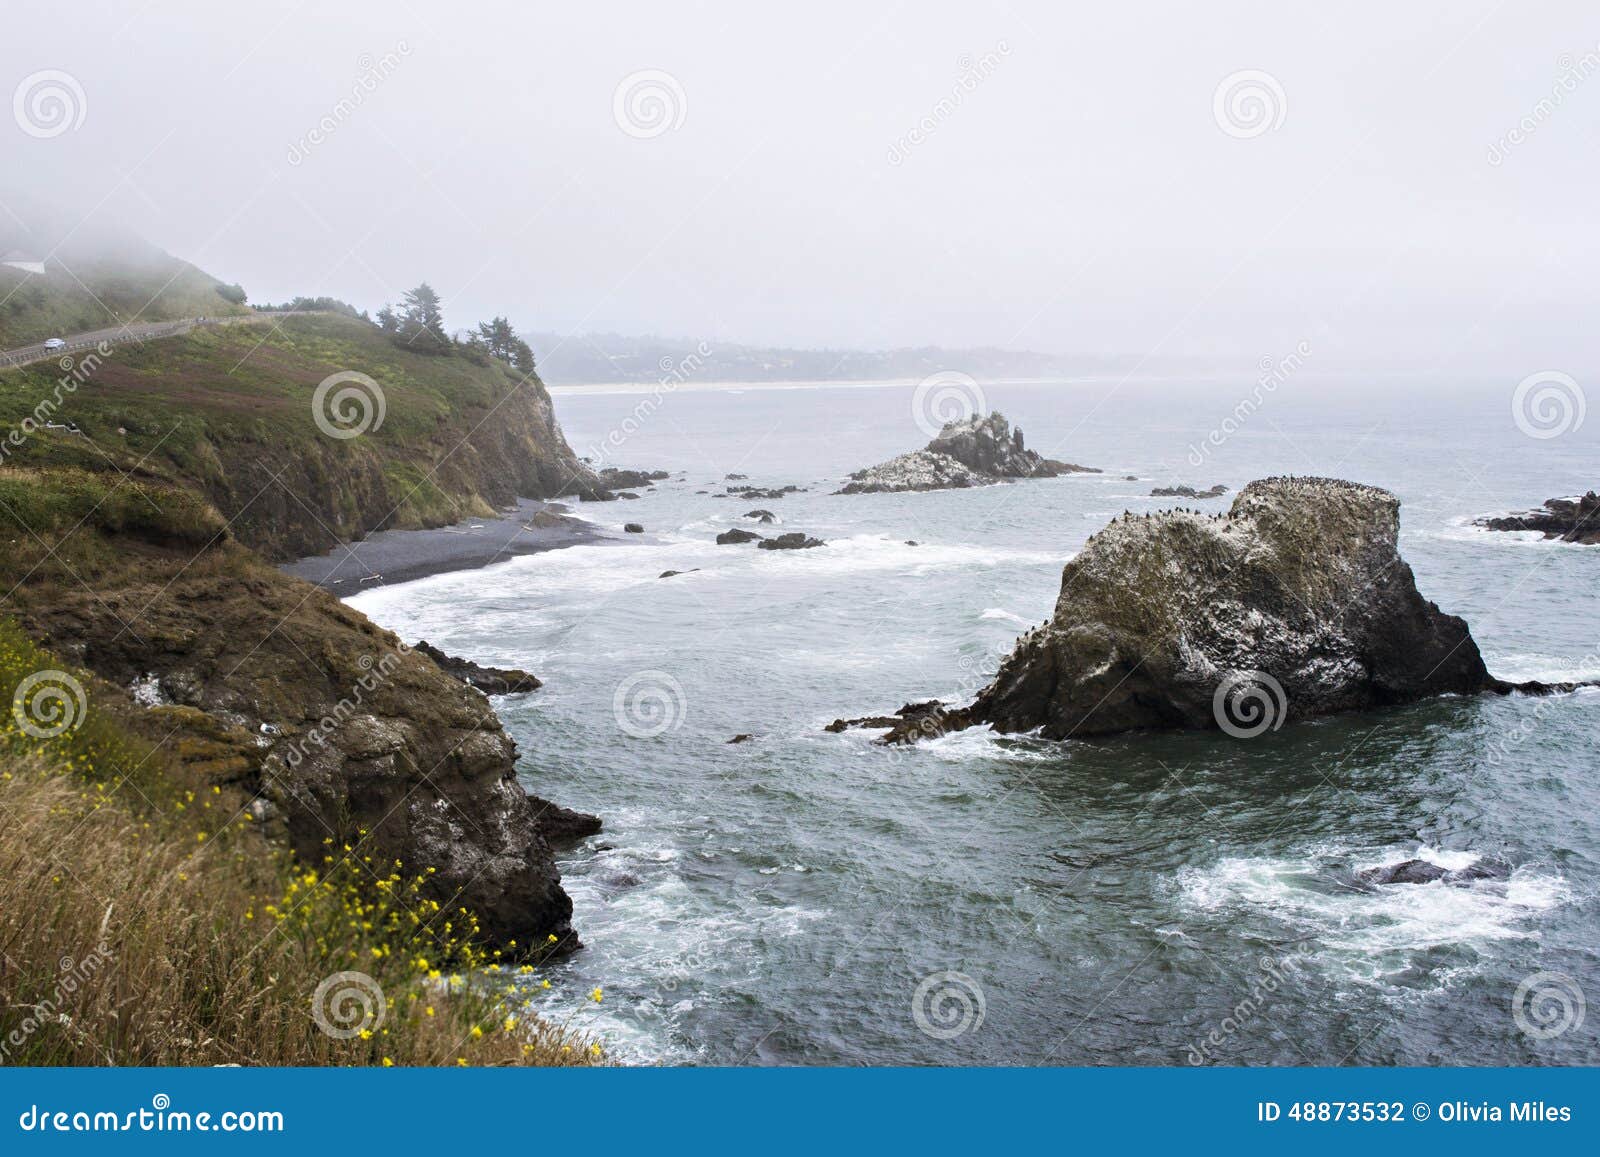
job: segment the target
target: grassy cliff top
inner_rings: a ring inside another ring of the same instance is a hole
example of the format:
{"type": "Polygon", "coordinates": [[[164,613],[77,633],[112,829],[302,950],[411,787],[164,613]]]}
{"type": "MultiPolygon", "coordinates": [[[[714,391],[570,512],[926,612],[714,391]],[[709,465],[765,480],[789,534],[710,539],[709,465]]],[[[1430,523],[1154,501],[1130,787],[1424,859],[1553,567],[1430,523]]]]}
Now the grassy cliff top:
{"type": "Polygon", "coordinates": [[[254,324],[199,328],[183,335],[114,347],[103,359],[86,354],[70,371],[54,360],[0,371],[0,455],[5,465],[34,468],[97,467],[108,461],[193,487],[217,506],[242,540],[276,558],[315,553],[378,528],[432,526],[483,515],[519,496],[542,497],[585,486],[589,477],[561,437],[544,384],[490,357],[442,356],[405,349],[367,321],[329,314],[270,318],[254,324]],[[317,398],[320,384],[338,374],[362,374],[372,382],[341,380],[317,398]]]}

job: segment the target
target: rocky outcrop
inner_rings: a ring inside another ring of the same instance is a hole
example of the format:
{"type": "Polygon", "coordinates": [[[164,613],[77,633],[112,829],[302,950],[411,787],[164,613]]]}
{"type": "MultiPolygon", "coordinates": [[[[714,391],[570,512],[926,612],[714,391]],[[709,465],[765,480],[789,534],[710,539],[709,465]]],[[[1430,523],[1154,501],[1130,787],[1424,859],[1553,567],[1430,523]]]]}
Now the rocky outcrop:
{"type": "Polygon", "coordinates": [[[757,545],[760,550],[785,550],[808,549],[827,545],[824,541],[806,535],[800,532],[792,532],[761,540],[757,545]]]}
{"type": "Polygon", "coordinates": [[[1151,497],[1182,497],[1202,499],[1210,499],[1220,497],[1226,493],[1228,488],[1222,484],[1217,484],[1203,491],[1199,491],[1189,485],[1180,485],[1169,487],[1158,487],[1151,491],[1151,497]]]}
{"type": "Polygon", "coordinates": [[[1547,538],[1588,545],[1600,544],[1600,496],[1593,490],[1578,498],[1553,498],[1546,501],[1542,508],[1513,515],[1479,519],[1476,524],[1491,530],[1509,531],[1539,531],[1547,538]]]}
{"type": "Polygon", "coordinates": [[[754,541],[759,542],[764,541],[763,536],[753,531],[737,528],[731,528],[727,531],[717,534],[715,542],[720,545],[741,544],[754,541]]]}
{"type": "Polygon", "coordinates": [[[1158,728],[1222,728],[1236,735],[1253,735],[1291,719],[1408,702],[1439,694],[1565,689],[1505,683],[1490,676],[1465,623],[1423,598],[1397,548],[1399,501],[1388,491],[1343,481],[1314,478],[1280,478],[1250,483],[1224,515],[1172,512],[1122,518],[1098,532],[1065,568],[1053,617],[1022,637],[991,683],[966,707],[927,712],[897,724],[886,738],[893,742],[985,723],[1002,732],[1038,731],[1054,739],[1158,728]]]}
{"type": "Polygon", "coordinates": [[[614,491],[647,487],[657,481],[666,480],[669,476],[668,472],[663,470],[648,471],[632,470],[613,467],[608,467],[599,471],[599,480],[606,488],[614,491]]]}
{"type": "Polygon", "coordinates": [[[445,673],[489,695],[497,695],[530,692],[542,686],[541,681],[528,672],[518,669],[505,669],[483,666],[469,660],[448,655],[424,640],[417,643],[414,649],[431,660],[445,673]]]}
{"type": "Polygon", "coordinates": [[[927,446],[855,473],[838,494],[920,491],[986,486],[1013,479],[1054,477],[1074,473],[1099,473],[1096,469],[1049,459],[1025,448],[1022,429],[1012,429],[1006,418],[997,411],[986,417],[976,415],[966,420],[948,422],[927,446]]]}

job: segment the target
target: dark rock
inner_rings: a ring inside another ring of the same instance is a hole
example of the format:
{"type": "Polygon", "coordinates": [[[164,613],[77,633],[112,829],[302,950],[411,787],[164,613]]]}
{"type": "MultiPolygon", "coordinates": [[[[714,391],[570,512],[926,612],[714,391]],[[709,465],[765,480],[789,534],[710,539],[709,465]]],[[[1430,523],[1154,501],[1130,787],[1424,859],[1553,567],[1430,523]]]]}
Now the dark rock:
{"type": "Polygon", "coordinates": [[[1452,870],[1421,859],[1411,859],[1400,863],[1356,872],[1356,878],[1360,883],[1377,886],[1400,884],[1423,884],[1438,881],[1453,885],[1464,885],[1480,880],[1504,880],[1510,876],[1510,866],[1500,861],[1476,861],[1464,868],[1452,870]]]}
{"type": "Polygon", "coordinates": [[[1506,531],[1529,530],[1542,532],[1546,538],[1587,545],[1600,544],[1600,496],[1593,490],[1578,498],[1553,498],[1546,501],[1543,508],[1509,516],[1478,519],[1477,525],[1494,530],[1506,531]]]}
{"type": "Polygon", "coordinates": [[[627,522],[623,528],[626,533],[644,533],[644,527],[640,524],[633,522],[627,522]]]}
{"type": "Polygon", "coordinates": [[[528,672],[517,669],[503,669],[483,666],[465,659],[450,656],[425,641],[419,641],[413,649],[431,660],[445,673],[489,695],[521,693],[534,690],[541,686],[541,681],[528,672]]]}
{"type": "Polygon", "coordinates": [[[752,737],[749,733],[740,733],[731,738],[726,742],[729,744],[739,744],[751,741],[752,737]]]}
{"type": "Polygon", "coordinates": [[[1127,475],[1122,479],[1125,481],[1139,481],[1138,476],[1134,475],[1127,475]]]}
{"type": "Polygon", "coordinates": [[[582,521],[561,513],[555,512],[547,508],[537,511],[530,516],[526,524],[529,528],[542,529],[551,529],[560,528],[577,529],[583,525],[582,521]]]}
{"type": "Polygon", "coordinates": [[[1072,473],[1099,472],[1090,468],[1049,459],[1025,448],[1021,429],[1013,430],[998,410],[987,417],[977,416],[948,423],[926,447],[852,474],[852,481],[835,493],[848,494],[934,490],[983,486],[1019,478],[1048,478],[1072,473]]]}
{"type": "Polygon", "coordinates": [[[744,480],[748,479],[748,475],[740,473],[729,473],[725,475],[725,480],[731,481],[744,480]]]}
{"type": "Polygon", "coordinates": [[[756,519],[761,522],[770,524],[776,521],[776,517],[772,512],[762,509],[755,509],[748,512],[744,517],[756,519]]]}
{"type": "Polygon", "coordinates": [[[879,729],[917,728],[925,722],[934,727],[946,713],[942,701],[930,700],[924,702],[904,705],[892,716],[865,716],[851,719],[837,718],[823,729],[828,732],[839,733],[852,728],[879,729]]]}
{"type": "MultiPolygon", "coordinates": [[[[604,486],[615,491],[644,487],[653,481],[664,480],[670,476],[664,471],[646,471],[628,470],[611,467],[599,471],[599,477],[604,486]]],[[[626,494],[618,497],[628,497],[626,494]]]]}
{"type": "Polygon", "coordinates": [[[534,809],[540,832],[549,843],[568,843],[596,834],[602,830],[602,820],[598,817],[566,808],[531,794],[527,796],[534,809]]]}
{"type": "MultiPolygon", "coordinates": [[[[1234,735],[1254,735],[1292,719],[1397,704],[1443,694],[1548,690],[1542,686],[1511,684],[1491,677],[1464,622],[1423,598],[1397,548],[1399,500],[1385,490],[1343,481],[1313,478],[1276,478],[1249,484],[1224,516],[1172,511],[1141,517],[1125,515],[1096,534],[1067,565],[1052,619],[1023,636],[994,679],[969,706],[940,713],[939,731],[986,723],[1001,732],[1040,731],[1053,739],[1159,728],[1226,728],[1234,735]]],[[[904,726],[884,739],[893,742],[917,737],[904,726]]]]}
{"type": "Polygon", "coordinates": [[[771,550],[783,550],[806,549],[827,545],[824,541],[809,537],[799,532],[793,532],[784,534],[768,539],[763,539],[757,544],[758,549],[771,550]]]}
{"type": "Polygon", "coordinates": [[[1218,484],[1204,491],[1198,491],[1189,485],[1181,485],[1173,487],[1158,487],[1151,491],[1151,497],[1184,497],[1202,499],[1210,499],[1220,497],[1227,492],[1228,487],[1218,484]]]}
{"type": "Polygon", "coordinates": [[[688,571],[667,570],[661,573],[657,578],[664,579],[677,576],[683,574],[692,573],[696,573],[702,568],[693,568],[688,571]]]}
{"type": "Polygon", "coordinates": [[[780,488],[764,488],[752,486],[736,486],[728,487],[726,497],[738,497],[750,500],[771,500],[780,499],[789,494],[803,492],[803,488],[791,484],[780,488]]]}
{"type": "Polygon", "coordinates": [[[739,544],[753,541],[764,542],[763,536],[751,531],[738,528],[732,528],[716,536],[716,543],[720,545],[739,544]]]}
{"type": "Polygon", "coordinates": [[[905,540],[905,545],[912,546],[914,547],[920,545],[917,540],[905,540]]]}

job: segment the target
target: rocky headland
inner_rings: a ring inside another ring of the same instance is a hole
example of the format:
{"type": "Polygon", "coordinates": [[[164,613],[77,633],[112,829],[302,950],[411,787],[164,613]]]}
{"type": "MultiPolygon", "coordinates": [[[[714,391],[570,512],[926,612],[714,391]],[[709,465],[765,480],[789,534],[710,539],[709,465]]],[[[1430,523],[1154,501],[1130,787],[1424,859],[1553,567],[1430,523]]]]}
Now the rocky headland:
{"type": "Polygon", "coordinates": [[[1052,739],[1160,728],[1222,729],[1237,735],[1278,728],[1285,720],[1404,703],[1442,694],[1567,690],[1571,685],[1511,684],[1490,675],[1463,619],[1445,613],[1419,593],[1411,570],[1398,553],[1399,501],[1385,489],[1320,478],[1276,478],[1250,483],[1222,515],[1178,511],[1120,518],[1096,534],[1066,567],[1051,620],[1023,635],[990,684],[966,707],[911,705],[895,718],[871,717],[859,725],[890,726],[888,742],[906,741],[984,723],[1002,732],[1037,731],[1052,739]]]}
{"type": "Polygon", "coordinates": [[[977,415],[965,420],[949,422],[925,447],[851,474],[851,481],[835,493],[842,494],[918,491],[985,486],[1023,478],[1051,478],[1074,473],[1099,473],[1097,469],[1046,458],[1026,448],[1022,429],[1013,427],[997,410],[986,417],[977,415]]]}
{"type": "Polygon", "coordinates": [[[1587,545],[1600,544],[1600,495],[1591,490],[1581,497],[1548,499],[1541,508],[1517,514],[1479,519],[1475,525],[1498,531],[1539,531],[1546,538],[1587,545]]]}

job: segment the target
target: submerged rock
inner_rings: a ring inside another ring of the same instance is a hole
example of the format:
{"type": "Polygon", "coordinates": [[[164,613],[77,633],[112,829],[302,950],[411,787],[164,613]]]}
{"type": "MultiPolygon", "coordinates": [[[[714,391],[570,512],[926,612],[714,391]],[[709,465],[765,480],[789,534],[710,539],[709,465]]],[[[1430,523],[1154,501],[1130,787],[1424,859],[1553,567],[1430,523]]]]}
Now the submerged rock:
{"type": "Polygon", "coordinates": [[[738,528],[732,528],[716,536],[716,543],[720,545],[739,544],[754,541],[759,542],[764,541],[763,536],[755,532],[738,528]]]}
{"type": "Polygon", "coordinates": [[[1600,544],[1600,496],[1593,490],[1578,498],[1553,498],[1546,501],[1542,508],[1512,515],[1479,519],[1476,524],[1491,530],[1511,531],[1530,530],[1542,532],[1546,538],[1588,545],[1600,544]]]}
{"type": "Polygon", "coordinates": [[[769,550],[783,550],[806,549],[827,545],[823,540],[813,538],[799,532],[791,532],[768,539],[763,539],[757,543],[758,549],[769,550]]]}
{"type": "Polygon", "coordinates": [[[1463,885],[1480,880],[1504,880],[1510,876],[1510,866],[1500,861],[1476,861],[1460,869],[1449,869],[1422,859],[1411,859],[1399,863],[1364,870],[1356,873],[1356,880],[1363,884],[1377,886],[1400,884],[1422,884],[1440,881],[1446,884],[1463,885]]]}
{"type": "Polygon", "coordinates": [[[518,693],[532,691],[542,686],[541,681],[528,672],[517,669],[504,669],[484,666],[468,660],[448,655],[425,641],[419,641],[413,649],[431,660],[445,673],[487,694],[494,695],[518,693]]]}
{"type": "Polygon", "coordinates": [[[624,524],[623,528],[625,533],[641,534],[645,531],[641,523],[629,522],[624,524]]]}
{"type": "Polygon", "coordinates": [[[984,486],[1018,478],[1047,478],[1073,473],[1099,473],[1096,469],[1049,459],[1025,448],[1021,428],[1013,430],[1005,417],[996,411],[986,417],[979,415],[946,424],[927,446],[850,475],[851,481],[835,493],[843,494],[918,491],[984,486]]]}
{"type": "MultiPolygon", "coordinates": [[[[1241,737],[1280,727],[1285,720],[1399,703],[1450,693],[1565,690],[1571,686],[1513,685],[1491,677],[1465,623],[1423,598],[1397,548],[1399,501],[1388,491],[1344,481],[1315,478],[1275,478],[1247,485],[1225,515],[1172,511],[1142,516],[1125,515],[1096,534],[1066,567],[1052,619],[1022,637],[989,686],[969,706],[940,711],[933,730],[943,732],[983,723],[1005,733],[1034,730],[1055,739],[1159,728],[1220,728],[1241,737]]],[[[929,726],[924,719],[915,728],[899,725],[885,740],[912,740],[929,726]]]]}

